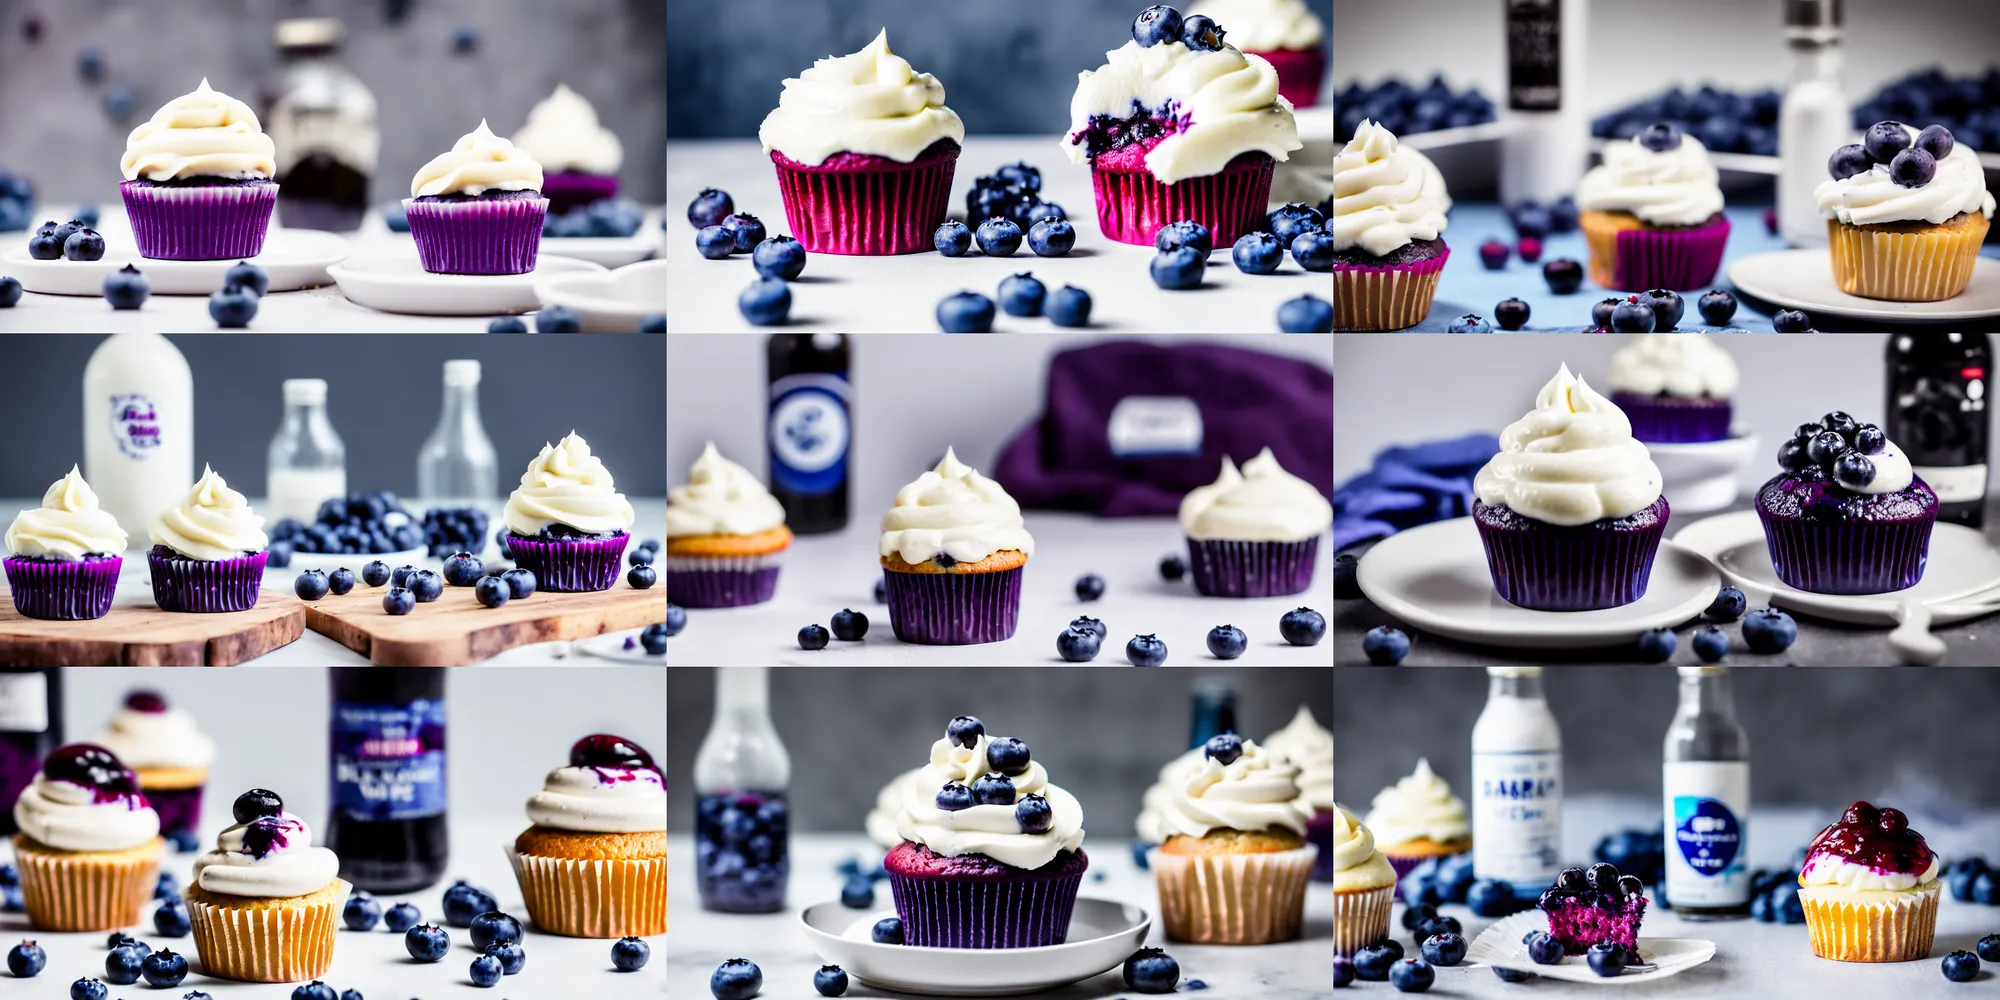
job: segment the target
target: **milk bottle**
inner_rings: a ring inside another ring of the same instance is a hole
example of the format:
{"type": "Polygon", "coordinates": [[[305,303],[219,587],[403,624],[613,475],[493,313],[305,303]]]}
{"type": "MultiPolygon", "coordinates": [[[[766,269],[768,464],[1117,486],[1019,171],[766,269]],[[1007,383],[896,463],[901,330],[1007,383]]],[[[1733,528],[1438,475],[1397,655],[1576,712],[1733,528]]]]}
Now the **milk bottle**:
{"type": "Polygon", "coordinates": [[[190,367],[180,351],[158,333],[119,333],[106,338],[89,357],[83,379],[84,475],[98,496],[102,507],[127,531],[132,548],[149,547],[148,530],[153,514],[176,501],[194,482],[194,399],[190,367]]]}

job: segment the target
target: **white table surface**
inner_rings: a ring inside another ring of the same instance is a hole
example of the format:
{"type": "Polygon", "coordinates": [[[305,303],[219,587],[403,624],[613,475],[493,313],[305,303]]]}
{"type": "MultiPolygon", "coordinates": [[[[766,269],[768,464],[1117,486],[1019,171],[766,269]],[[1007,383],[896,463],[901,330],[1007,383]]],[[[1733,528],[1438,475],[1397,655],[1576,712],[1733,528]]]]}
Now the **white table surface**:
{"type": "MultiPolygon", "coordinates": [[[[1124,332],[1277,332],[1276,311],[1283,302],[1308,293],[1331,300],[1332,276],[1303,271],[1289,256],[1275,275],[1247,275],[1234,268],[1227,246],[1215,248],[1201,289],[1171,292],[1154,286],[1148,268],[1156,250],[1108,241],[1099,230],[1088,166],[1072,164],[1052,137],[968,138],[954,173],[949,211],[964,222],[964,196],[978,176],[991,175],[1001,165],[1023,160],[1043,171],[1043,200],[1061,203],[1077,231],[1077,243],[1067,257],[1036,257],[1024,238],[1020,250],[1009,258],[986,258],[975,247],[957,259],[930,252],[880,258],[810,253],[804,273],[792,283],[791,331],[937,332],[936,304],[961,289],[979,292],[998,302],[998,283],[1009,275],[1031,271],[1053,293],[1066,283],[1085,289],[1093,298],[1092,329],[1124,332]]],[[[684,209],[704,187],[729,191],[737,210],[758,216],[772,236],[789,233],[774,167],[756,140],[747,140],[677,141],[668,147],[667,261],[678,304],[668,313],[671,332],[755,331],[737,308],[738,294],[757,277],[747,254],[713,262],[699,256],[684,209]]],[[[1047,318],[1015,318],[1000,312],[993,332],[1048,332],[1058,330],[1047,318]]]]}
{"type": "MultiPolygon", "coordinates": [[[[407,896],[377,896],[385,909],[407,900],[451,936],[452,950],[439,963],[425,964],[410,960],[401,935],[388,932],[380,923],[369,933],[339,929],[333,964],[322,980],[337,990],[358,989],[370,1000],[391,1000],[483,997],[493,1000],[562,1000],[583,997],[608,1000],[660,996],[668,941],[663,934],[645,939],[653,951],[647,967],[634,973],[620,973],[610,964],[610,940],[570,938],[542,933],[533,928],[503,849],[526,825],[518,817],[472,817],[453,823],[451,864],[440,884],[407,896]],[[474,952],[468,931],[443,923],[442,892],[460,877],[493,894],[503,909],[524,923],[524,969],[492,989],[475,988],[467,974],[474,952]]],[[[0,914],[0,937],[9,947],[25,937],[33,939],[49,953],[45,970],[31,981],[5,976],[5,995],[26,1000],[61,1000],[77,977],[102,977],[107,933],[49,933],[32,930],[24,914],[0,914]]],[[[158,904],[147,905],[140,928],[126,931],[156,949],[169,948],[187,957],[192,969],[180,987],[159,991],[144,983],[110,988],[110,997],[150,996],[175,998],[198,989],[221,999],[283,1000],[292,986],[237,983],[200,974],[193,937],[167,938],[154,933],[150,916],[158,904]]],[[[196,854],[170,854],[162,865],[187,886],[196,854]]]]}
{"type": "MultiPolygon", "coordinates": [[[[680,859],[669,876],[669,910],[673,915],[672,946],[667,965],[668,994],[677,998],[708,997],[708,978],[723,961],[741,956],[757,963],[764,973],[763,997],[772,1000],[818,997],[811,985],[812,975],[824,962],[812,949],[798,918],[804,907],[838,898],[844,878],[836,870],[844,858],[861,858],[864,869],[878,862],[884,852],[861,834],[794,834],[791,844],[791,880],[785,911],[756,916],[701,911],[693,871],[694,847],[690,836],[669,837],[669,856],[680,859]]],[[[1327,996],[1330,971],[1332,904],[1330,886],[1316,882],[1308,897],[1301,940],[1258,947],[1205,946],[1168,942],[1159,921],[1152,875],[1135,867],[1127,839],[1090,839],[1084,848],[1091,862],[1079,895],[1114,900],[1142,907],[1156,920],[1146,946],[1164,948],[1181,965],[1181,995],[1233,1000],[1318,1000],[1327,996]],[[1205,993],[1186,990],[1188,979],[1202,979],[1210,987],[1205,993]]],[[[1133,996],[1116,970],[1061,989],[1033,995],[1050,1000],[1100,1000],[1133,996]]],[[[909,994],[880,991],[854,981],[847,997],[905,997],[909,994]]],[[[887,905],[890,890],[885,882],[877,882],[876,903],[887,905]]]]}
{"type": "Polygon", "coordinates": [[[1023,515],[1037,546],[1024,571],[1022,603],[1016,635],[1005,642],[958,646],[907,645],[896,639],[885,604],[874,603],[873,588],[880,575],[875,524],[858,518],[839,534],[796,537],[788,550],[774,600],[745,608],[687,610],[687,627],[668,642],[667,659],[674,665],[952,665],[1067,665],[1056,652],[1056,638],[1078,615],[1099,618],[1110,630],[1095,665],[1129,666],[1124,647],[1135,634],[1157,634],[1168,646],[1167,666],[1331,666],[1331,644],[1303,647],[1288,645],[1278,633],[1279,618],[1302,605],[1331,615],[1331,538],[1323,539],[1312,584],[1304,593],[1278,598],[1241,599],[1201,597],[1188,577],[1169,582],[1159,575],[1158,564],[1168,553],[1186,557],[1185,540],[1173,518],[1096,518],[1087,515],[1028,511],[1023,515]],[[797,630],[814,622],[830,629],[831,615],[845,607],[868,615],[870,626],[862,643],[831,640],[825,649],[810,652],[797,646],[797,630]],[[1205,634],[1219,624],[1233,624],[1247,633],[1249,649],[1235,661],[1218,660],[1207,651],[1205,634]],[[1092,603],[1078,600],[1073,583],[1085,573],[1096,573],[1106,581],[1105,595],[1092,603]]]}

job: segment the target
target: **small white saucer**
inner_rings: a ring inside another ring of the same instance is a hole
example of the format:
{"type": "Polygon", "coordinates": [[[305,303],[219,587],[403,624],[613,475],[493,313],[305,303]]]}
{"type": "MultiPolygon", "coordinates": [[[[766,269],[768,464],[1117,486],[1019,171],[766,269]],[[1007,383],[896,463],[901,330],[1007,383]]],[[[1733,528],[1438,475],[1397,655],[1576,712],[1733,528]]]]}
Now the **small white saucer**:
{"type": "Polygon", "coordinates": [[[1729,265],[1728,277],[1740,291],[1787,308],[1804,310],[1810,314],[1830,314],[1850,318],[1919,324],[1955,322],[2000,316],[2000,261],[1982,256],[1976,261],[1968,288],[1958,296],[1938,302],[1894,302],[1864,298],[1843,293],[1834,282],[1829,253],[1826,249],[1795,249],[1754,255],[1736,260],[1729,265]]]}
{"type": "Polygon", "coordinates": [[[327,269],[345,296],[356,304],[390,313],[444,316],[493,316],[530,312],[542,307],[535,293],[536,281],[554,274],[604,271],[597,263],[540,253],[535,271],[517,275],[464,275],[434,274],[423,270],[414,245],[403,249],[355,256],[327,269]]]}
{"type": "Polygon", "coordinates": [[[1554,612],[1523,609],[1504,600],[1496,593],[1473,518],[1461,517],[1400,531],[1372,547],[1360,561],[1356,579],[1367,597],[1400,621],[1432,633],[1474,643],[1507,648],[1576,649],[1605,647],[1631,642],[1650,629],[1675,627],[1695,617],[1712,602],[1721,584],[1718,570],[1699,554],[1666,538],[1660,542],[1645,595],[1632,604],[1596,611],[1554,612]]]}
{"type": "MultiPolygon", "coordinates": [[[[101,297],[104,278],[131,263],[146,277],[153,295],[210,295],[221,289],[227,271],[239,262],[238,258],[208,261],[180,261],[143,258],[133,246],[113,244],[108,235],[106,256],[97,261],[37,260],[28,255],[25,238],[0,256],[0,264],[29,291],[44,294],[101,297]]],[[[350,243],[340,235],[320,231],[273,228],[269,232],[261,254],[247,260],[264,269],[270,279],[269,292],[291,291],[331,284],[329,269],[350,254],[350,243]]]]}
{"type": "Polygon", "coordinates": [[[658,227],[658,217],[650,213],[645,221],[631,237],[543,237],[540,252],[593,262],[608,268],[616,268],[653,258],[661,248],[664,234],[658,227]]]}
{"type": "Polygon", "coordinates": [[[800,920],[815,952],[826,962],[839,965],[858,981],[874,988],[924,996],[1003,996],[1052,990],[1116,969],[1144,944],[1153,920],[1142,908],[1101,899],[1078,898],[1066,944],[1038,948],[978,950],[876,944],[871,940],[871,929],[881,918],[897,916],[893,909],[863,914],[832,901],[805,908],[800,920]]]}
{"type": "Polygon", "coordinates": [[[1734,503],[1738,493],[1738,477],[1759,448],[1759,437],[1739,432],[1726,440],[1694,443],[1646,443],[1647,450],[1662,474],[1665,495],[1673,512],[1677,514],[1702,513],[1725,508],[1734,503]]]}
{"type": "Polygon", "coordinates": [[[541,275],[535,283],[535,293],[545,306],[560,305],[574,310],[580,315],[582,333],[635,333],[644,318],[667,312],[667,260],[654,260],[624,266],[610,272],[570,272],[541,275]]]}
{"type": "Polygon", "coordinates": [[[1541,965],[1532,961],[1522,940],[1530,930],[1547,928],[1546,918],[1538,911],[1531,910],[1504,918],[1487,928],[1470,945],[1464,963],[1499,967],[1528,973],[1545,978],[1609,986],[1654,982],[1705,963],[1715,957],[1716,943],[1707,940],[1639,937],[1639,955],[1649,964],[1627,970],[1619,976],[1599,977],[1589,966],[1584,956],[1567,956],[1557,965],[1541,965]]]}

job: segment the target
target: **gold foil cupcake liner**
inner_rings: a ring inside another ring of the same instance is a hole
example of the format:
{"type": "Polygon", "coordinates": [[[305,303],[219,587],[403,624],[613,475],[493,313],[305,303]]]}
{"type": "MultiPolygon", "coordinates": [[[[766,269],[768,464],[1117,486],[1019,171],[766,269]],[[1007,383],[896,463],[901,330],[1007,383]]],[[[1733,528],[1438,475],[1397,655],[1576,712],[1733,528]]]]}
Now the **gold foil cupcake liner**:
{"type": "Polygon", "coordinates": [[[248,982],[291,983],[321,978],[333,962],[338,916],[352,885],[337,879],[339,890],[324,902],[299,905],[232,906],[186,899],[195,945],[204,971],[208,976],[248,982]]]}
{"type": "Polygon", "coordinates": [[[104,931],[138,925],[156,887],[162,843],[156,840],[152,853],[50,853],[34,849],[20,850],[17,839],[16,861],[19,871],[24,907],[33,926],[43,931],[68,932],[104,931]]]}
{"type": "Polygon", "coordinates": [[[523,855],[509,847],[506,852],[516,874],[532,922],[541,930],[563,936],[606,939],[664,934],[667,926],[666,858],[585,860],[523,855]]]}
{"type": "Polygon", "coordinates": [[[1441,267],[1423,271],[1388,269],[1337,269],[1334,273],[1334,328],[1337,332],[1388,331],[1402,330],[1417,325],[1427,316],[1438,285],[1441,267]]]}
{"type": "Polygon", "coordinates": [[[1884,902],[1867,902],[1838,898],[1819,898],[1811,886],[1802,889],[1800,895],[1814,955],[1827,959],[1849,962],[1901,962],[1928,958],[1934,938],[1939,896],[1936,882],[1922,892],[1897,895],[1884,902]]]}
{"type": "Polygon", "coordinates": [[[1905,302],[1941,301],[1961,294],[1968,285],[1990,222],[1981,215],[1973,212],[1962,226],[1951,224],[1916,233],[1875,231],[1830,220],[1828,226],[1833,274],[1839,289],[1849,294],[1877,300],[1905,302]]]}
{"type": "MultiPolygon", "coordinates": [[[[1171,855],[1156,848],[1147,855],[1158,889],[1162,920],[1169,940],[1202,944],[1257,945],[1293,940],[1300,934],[1305,898],[1318,848],[1310,845],[1296,850],[1269,853],[1203,856],[1171,855]]],[[[1385,890],[1380,907],[1381,926],[1374,938],[1386,933],[1390,890],[1385,890]]],[[[1336,940],[1341,942],[1342,913],[1336,904],[1336,940]]]]}

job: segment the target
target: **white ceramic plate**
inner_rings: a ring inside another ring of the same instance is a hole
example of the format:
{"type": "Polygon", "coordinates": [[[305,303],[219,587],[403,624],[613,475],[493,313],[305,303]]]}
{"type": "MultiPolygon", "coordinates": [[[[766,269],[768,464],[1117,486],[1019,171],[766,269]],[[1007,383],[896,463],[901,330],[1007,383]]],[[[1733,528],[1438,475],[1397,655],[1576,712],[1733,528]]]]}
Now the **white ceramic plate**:
{"type": "Polygon", "coordinates": [[[1474,522],[1468,516],[1400,531],[1372,547],[1359,562],[1357,579],[1364,593],[1382,609],[1406,623],[1429,632],[1474,643],[1509,648],[1578,649],[1611,646],[1634,641],[1644,631],[1681,625],[1708,607],[1720,586],[1720,574],[1704,557],[1668,539],[1661,540],[1645,595],[1633,604],[1598,611],[1552,612],[1523,609],[1504,601],[1495,591],[1474,522]]]}
{"type": "Polygon", "coordinates": [[[656,655],[647,653],[643,646],[638,644],[639,636],[643,629],[632,629],[588,637],[574,642],[573,647],[576,651],[605,660],[636,665],[663,666],[666,661],[664,654],[656,655]],[[634,644],[630,649],[625,648],[625,641],[629,637],[634,644]]]}
{"type": "MultiPolygon", "coordinates": [[[[27,253],[25,236],[0,256],[0,266],[20,280],[25,291],[46,294],[101,297],[104,278],[130,264],[138,268],[148,281],[152,295],[211,295],[222,287],[226,273],[239,259],[207,261],[177,261],[146,259],[114,232],[106,235],[107,251],[99,261],[35,260],[27,253]]],[[[340,235],[318,231],[275,228],[269,231],[262,253],[248,260],[264,269],[270,278],[270,292],[284,292],[330,284],[329,268],[350,255],[350,243],[340,235]]]]}
{"type": "Polygon", "coordinates": [[[2000,316],[2000,260],[1982,256],[1975,263],[1970,283],[1961,295],[1938,302],[1902,303],[1863,298],[1843,293],[1834,282],[1829,253],[1826,249],[1793,249],[1743,257],[1730,263],[1728,275],[1739,291],[1785,307],[1804,310],[1810,314],[1830,314],[1851,318],[1920,324],[1953,322],[2000,316]]]}
{"type": "Polygon", "coordinates": [[[914,947],[873,943],[869,932],[879,919],[896,916],[894,909],[861,914],[832,901],[804,909],[800,920],[812,946],[825,962],[840,965],[852,976],[870,987],[925,996],[1001,996],[1051,990],[1116,969],[1144,943],[1153,919],[1141,908],[1102,899],[1078,898],[1066,944],[1039,948],[983,950],[914,947]]]}
{"type": "Polygon", "coordinates": [[[1530,929],[1547,929],[1546,918],[1538,911],[1526,911],[1500,920],[1481,933],[1469,947],[1465,962],[1514,969],[1547,978],[1609,986],[1654,982],[1702,964],[1713,958],[1716,948],[1715,942],[1699,939],[1639,938],[1639,952],[1651,967],[1629,968],[1617,977],[1601,977],[1591,970],[1583,956],[1567,956],[1557,965],[1538,965],[1531,960],[1521,940],[1530,929]]]}
{"type": "Polygon", "coordinates": [[[535,293],[545,306],[561,305],[575,310],[580,315],[582,331],[586,333],[634,333],[644,318],[667,312],[667,260],[656,260],[627,265],[610,272],[561,272],[542,276],[535,282],[535,293]]]}
{"type": "Polygon", "coordinates": [[[1701,513],[1729,507],[1737,497],[1739,475],[1760,448],[1760,440],[1756,435],[1739,433],[1726,440],[1694,443],[1647,443],[1646,447],[1656,466],[1661,470],[1665,495],[1675,514],[1701,513]]]}
{"type": "Polygon", "coordinates": [[[435,274],[422,270],[414,245],[403,249],[356,256],[327,269],[345,296],[356,304],[390,313],[444,316],[495,316],[531,312],[542,306],[535,292],[536,281],[554,274],[605,271],[601,264],[543,253],[539,254],[536,271],[519,275],[461,275],[435,274]]]}
{"type": "Polygon", "coordinates": [[[659,229],[657,213],[649,213],[639,229],[631,237],[568,237],[564,238],[546,237],[542,239],[540,252],[589,261],[605,267],[616,268],[649,259],[661,249],[664,233],[659,229]]]}

